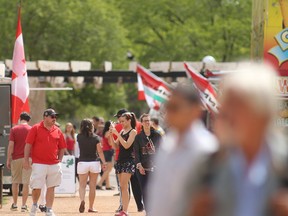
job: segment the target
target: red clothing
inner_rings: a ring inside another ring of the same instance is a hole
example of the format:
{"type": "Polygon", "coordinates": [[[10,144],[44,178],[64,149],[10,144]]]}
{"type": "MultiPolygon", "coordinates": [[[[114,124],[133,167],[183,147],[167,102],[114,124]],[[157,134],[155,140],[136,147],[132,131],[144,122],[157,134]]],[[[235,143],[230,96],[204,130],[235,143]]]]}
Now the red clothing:
{"type": "Polygon", "coordinates": [[[74,150],[75,140],[73,138],[66,136],[66,139],[65,139],[67,147],[67,150],[72,150],[73,151],[74,150]]]}
{"type": "Polygon", "coordinates": [[[56,164],[60,162],[58,159],[58,150],[66,148],[66,145],[65,140],[63,134],[59,128],[55,126],[52,126],[50,130],[44,127],[44,125],[43,121],[33,126],[28,135],[26,139],[26,143],[31,145],[32,147],[32,155],[31,153],[33,163],[47,164],[49,165],[56,164]]]}
{"type": "MultiPolygon", "coordinates": [[[[122,124],[119,123],[115,125],[115,128],[119,134],[123,128],[122,124]]],[[[117,161],[118,160],[119,152],[120,151],[118,147],[115,151],[115,161],[117,161]]],[[[114,134],[113,136],[116,141],[117,137],[116,134],[115,136],[114,134]]]]}
{"type": "Polygon", "coordinates": [[[13,161],[14,160],[22,158],[24,158],[24,155],[25,141],[29,131],[30,131],[31,128],[32,127],[27,124],[21,124],[16,126],[11,129],[10,134],[9,141],[13,141],[14,143],[14,148],[12,156],[13,161]]]}
{"type": "Polygon", "coordinates": [[[108,151],[112,149],[112,148],[109,144],[109,143],[108,139],[104,136],[101,141],[102,143],[102,147],[103,151],[108,151]]]}
{"type": "Polygon", "coordinates": [[[137,135],[138,133],[139,135],[142,130],[142,126],[141,122],[137,121],[136,124],[137,135]]]}

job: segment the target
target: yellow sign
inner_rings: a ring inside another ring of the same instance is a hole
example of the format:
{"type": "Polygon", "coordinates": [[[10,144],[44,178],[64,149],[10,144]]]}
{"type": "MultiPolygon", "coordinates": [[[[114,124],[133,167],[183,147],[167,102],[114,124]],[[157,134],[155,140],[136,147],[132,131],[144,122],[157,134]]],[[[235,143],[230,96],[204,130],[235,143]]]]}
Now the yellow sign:
{"type": "Polygon", "coordinates": [[[263,10],[266,12],[264,18],[264,60],[270,63],[277,68],[281,76],[288,76],[288,0],[266,0],[267,5],[265,6],[266,10],[263,10]]]}

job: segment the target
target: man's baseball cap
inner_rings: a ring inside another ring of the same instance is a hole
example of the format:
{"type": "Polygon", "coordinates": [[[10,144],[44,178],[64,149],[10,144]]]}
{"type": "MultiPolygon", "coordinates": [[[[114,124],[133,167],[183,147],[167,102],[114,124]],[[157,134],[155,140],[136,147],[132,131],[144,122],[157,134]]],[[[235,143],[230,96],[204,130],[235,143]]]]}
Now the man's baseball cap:
{"type": "Polygon", "coordinates": [[[28,121],[32,118],[31,117],[27,112],[22,112],[20,115],[20,120],[24,120],[28,121]]]}
{"type": "Polygon", "coordinates": [[[44,111],[43,116],[47,116],[45,117],[50,116],[58,116],[59,114],[55,112],[55,110],[50,108],[48,109],[47,109],[44,111]]]}
{"type": "Polygon", "coordinates": [[[123,116],[121,115],[125,113],[129,111],[128,110],[123,108],[124,109],[121,109],[113,116],[119,118],[119,117],[123,116]]]}

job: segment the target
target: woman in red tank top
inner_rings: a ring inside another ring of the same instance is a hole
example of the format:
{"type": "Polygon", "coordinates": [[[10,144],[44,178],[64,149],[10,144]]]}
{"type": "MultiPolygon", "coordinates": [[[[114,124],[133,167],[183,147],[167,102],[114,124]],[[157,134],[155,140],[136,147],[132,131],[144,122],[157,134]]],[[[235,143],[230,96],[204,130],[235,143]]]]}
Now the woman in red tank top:
{"type": "Polygon", "coordinates": [[[68,122],[65,127],[65,130],[64,135],[67,147],[67,151],[66,154],[73,155],[74,155],[75,138],[75,131],[72,123],[68,122]]]}
{"type": "Polygon", "coordinates": [[[103,183],[105,180],[106,184],[106,190],[112,190],[115,188],[111,187],[110,182],[109,175],[112,170],[113,166],[113,159],[114,151],[108,140],[109,136],[112,136],[110,132],[109,133],[109,129],[111,125],[111,121],[107,121],[104,126],[102,138],[101,142],[105,160],[107,163],[107,167],[100,180],[98,183],[98,188],[102,188],[103,183]]]}

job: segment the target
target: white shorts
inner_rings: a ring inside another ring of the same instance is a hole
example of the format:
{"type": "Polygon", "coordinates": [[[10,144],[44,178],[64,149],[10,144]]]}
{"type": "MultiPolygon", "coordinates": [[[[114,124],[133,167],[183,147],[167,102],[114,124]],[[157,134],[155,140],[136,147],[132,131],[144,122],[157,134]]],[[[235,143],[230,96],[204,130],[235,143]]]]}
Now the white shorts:
{"type": "Polygon", "coordinates": [[[100,161],[93,161],[91,162],[78,162],[77,169],[77,174],[86,174],[90,172],[93,173],[100,173],[101,171],[101,166],[100,161]]]}
{"type": "Polygon", "coordinates": [[[32,165],[32,172],[30,182],[30,187],[33,189],[40,189],[42,188],[45,183],[47,187],[48,188],[55,187],[60,185],[62,176],[61,163],[56,164],[52,165],[40,164],[35,163],[33,164],[32,165]]]}

